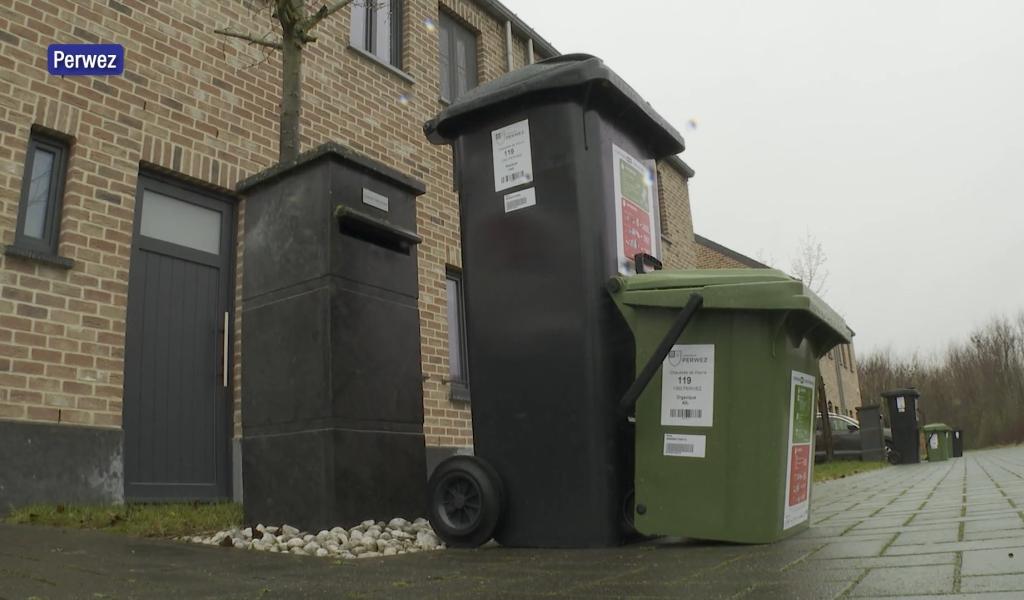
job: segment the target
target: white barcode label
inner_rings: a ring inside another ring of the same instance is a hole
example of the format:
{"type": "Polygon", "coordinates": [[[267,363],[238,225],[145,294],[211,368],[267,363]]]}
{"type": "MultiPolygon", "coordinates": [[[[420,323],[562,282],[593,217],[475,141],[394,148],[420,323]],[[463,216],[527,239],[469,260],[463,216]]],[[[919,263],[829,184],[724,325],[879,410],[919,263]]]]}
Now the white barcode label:
{"type": "Polygon", "coordinates": [[[714,344],[675,344],[662,364],[661,425],[666,426],[709,427],[713,426],[714,396],[714,344]]]}
{"type": "Polygon", "coordinates": [[[506,213],[536,205],[536,199],[535,188],[531,188],[504,195],[504,205],[506,213]]]}
{"type": "Polygon", "coordinates": [[[519,181],[527,179],[527,173],[524,171],[517,171],[507,175],[503,175],[501,178],[501,183],[503,184],[516,185],[519,181]]]}
{"type": "Polygon", "coordinates": [[[703,412],[701,409],[670,409],[670,417],[674,418],[689,419],[701,419],[703,412]]]}
{"type": "Polygon", "coordinates": [[[664,434],[664,449],[663,453],[665,456],[682,457],[689,457],[704,458],[706,453],[706,436],[700,435],[664,434]]]}
{"type": "Polygon", "coordinates": [[[532,155],[528,120],[523,120],[492,131],[492,146],[495,192],[533,182],[532,155]]]}

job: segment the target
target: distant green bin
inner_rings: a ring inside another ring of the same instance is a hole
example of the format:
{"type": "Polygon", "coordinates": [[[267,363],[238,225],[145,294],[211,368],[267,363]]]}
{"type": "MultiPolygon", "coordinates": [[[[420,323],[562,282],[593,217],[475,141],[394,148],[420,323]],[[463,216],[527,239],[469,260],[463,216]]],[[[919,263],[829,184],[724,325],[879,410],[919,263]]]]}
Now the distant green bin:
{"type": "Polygon", "coordinates": [[[944,461],[950,459],[953,455],[953,429],[948,425],[941,423],[932,423],[921,428],[924,433],[927,458],[929,462],[944,461]]]}
{"type": "Polygon", "coordinates": [[[636,401],[634,526],[640,533],[748,543],[769,543],[808,528],[814,451],[814,420],[819,358],[835,345],[851,341],[852,334],[842,318],[798,281],[781,272],[768,269],[723,269],[717,270],[665,271],[612,279],[607,287],[636,338],[636,372],[640,373],[662,343],[673,346],[636,401]],[[673,340],[670,331],[695,293],[704,299],[679,337],[673,340]]]}

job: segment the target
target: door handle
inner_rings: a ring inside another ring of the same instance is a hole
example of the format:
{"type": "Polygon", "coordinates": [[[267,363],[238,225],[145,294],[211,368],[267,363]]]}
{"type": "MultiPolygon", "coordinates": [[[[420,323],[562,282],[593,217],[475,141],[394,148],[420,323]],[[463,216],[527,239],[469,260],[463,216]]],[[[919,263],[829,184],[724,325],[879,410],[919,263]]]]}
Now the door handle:
{"type": "Polygon", "coordinates": [[[223,333],[222,337],[223,341],[222,356],[222,371],[223,387],[227,388],[229,384],[228,366],[229,364],[228,352],[229,346],[229,312],[225,310],[223,317],[223,333]]]}

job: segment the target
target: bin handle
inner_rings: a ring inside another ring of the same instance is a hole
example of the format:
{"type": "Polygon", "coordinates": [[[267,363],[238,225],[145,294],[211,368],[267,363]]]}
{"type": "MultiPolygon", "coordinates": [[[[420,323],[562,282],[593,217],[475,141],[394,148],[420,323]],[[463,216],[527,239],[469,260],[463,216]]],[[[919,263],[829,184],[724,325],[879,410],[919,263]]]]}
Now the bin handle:
{"type": "Polygon", "coordinates": [[[642,274],[647,272],[645,265],[650,265],[654,271],[662,270],[663,266],[662,262],[657,258],[650,254],[641,252],[634,255],[633,259],[634,263],[634,269],[636,274],[642,274]]]}
{"type": "Polygon", "coordinates": [[[636,403],[641,393],[645,390],[664,361],[673,346],[703,303],[704,299],[700,293],[692,293],[688,301],[635,380],[626,392],[620,403],[620,407],[627,416],[634,414],[636,403]]]}

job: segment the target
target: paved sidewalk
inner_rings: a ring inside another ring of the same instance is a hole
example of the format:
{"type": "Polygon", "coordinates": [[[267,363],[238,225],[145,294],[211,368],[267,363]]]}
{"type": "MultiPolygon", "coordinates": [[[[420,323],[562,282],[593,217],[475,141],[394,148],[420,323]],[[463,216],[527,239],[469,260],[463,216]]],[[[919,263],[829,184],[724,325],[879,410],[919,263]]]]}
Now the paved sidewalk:
{"type": "Polygon", "coordinates": [[[789,540],[764,547],[665,540],[610,549],[569,551],[487,548],[343,562],[205,547],[94,532],[0,525],[0,598],[266,598],[289,597],[377,598],[614,598],[621,597],[731,599],[927,598],[1024,599],[1024,451],[1024,447],[971,452],[963,458],[935,464],[893,467],[814,486],[813,529],[789,540]]]}

